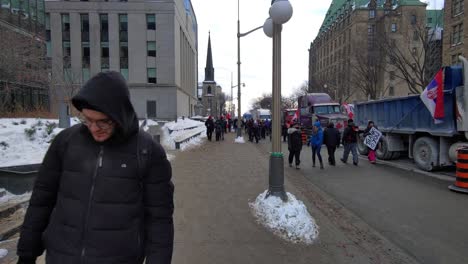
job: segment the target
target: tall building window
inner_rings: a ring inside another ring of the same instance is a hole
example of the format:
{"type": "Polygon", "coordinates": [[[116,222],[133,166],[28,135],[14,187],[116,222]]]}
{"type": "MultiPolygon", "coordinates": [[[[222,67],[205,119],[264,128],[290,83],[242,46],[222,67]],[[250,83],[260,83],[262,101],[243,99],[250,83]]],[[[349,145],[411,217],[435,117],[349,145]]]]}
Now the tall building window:
{"type": "Polygon", "coordinates": [[[413,35],[413,41],[418,41],[419,39],[419,32],[416,30],[414,30],[413,35]]]}
{"type": "Polygon", "coordinates": [[[109,70],[109,43],[107,42],[101,42],[101,71],[105,71],[109,70]]]}
{"type": "Polygon", "coordinates": [[[463,13],[464,9],[464,0],[453,0],[452,5],[452,16],[455,16],[460,14],[463,13]]]}
{"type": "Polygon", "coordinates": [[[156,28],[156,19],[154,14],[148,14],[146,15],[147,29],[150,30],[155,30],[156,28]]]}
{"type": "Polygon", "coordinates": [[[150,83],[157,83],[156,73],[156,69],[154,68],[147,68],[147,82],[150,83]]]}
{"type": "Polygon", "coordinates": [[[108,15],[106,14],[101,14],[99,15],[100,19],[100,34],[101,42],[108,42],[109,37],[108,26],[108,15]]]}
{"type": "Polygon", "coordinates": [[[459,58],[459,56],[463,55],[461,53],[457,53],[459,54],[452,55],[452,58],[451,65],[454,65],[461,64],[461,62],[459,58]]]}
{"type": "Polygon", "coordinates": [[[47,13],[45,19],[46,38],[46,53],[47,57],[51,57],[51,34],[50,19],[50,15],[51,14],[47,13]]]}
{"type": "Polygon", "coordinates": [[[89,42],[89,34],[90,36],[89,29],[89,15],[87,14],[80,14],[81,24],[81,41],[84,42],[89,42]]]}
{"type": "Polygon", "coordinates": [[[390,80],[395,80],[395,72],[394,71],[390,71],[390,80]]]}
{"type": "Polygon", "coordinates": [[[125,14],[119,14],[119,33],[120,47],[119,51],[120,55],[120,71],[121,73],[125,78],[127,81],[129,77],[128,74],[128,67],[129,69],[128,60],[128,34],[127,15],[125,14]]]}
{"type": "Polygon", "coordinates": [[[70,21],[69,14],[61,14],[62,28],[62,41],[70,41],[70,21]]]}
{"type": "Polygon", "coordinates": [[[411,25],[415,25],[417,21],[416,15],[411,15],[410,20],[411,25]]]}
{"type": "Polygon", "coordinates": [[[110,66],[109,65],[109,42],[108,19],[108,15],[106,14],[101,14],[99,15],[100,23],[100,36],[101,44],[100,42],[101,56],[101,71],[108,71],[110,66]]]}
{"type": "Polygon", "coordinates": [[[371,19],[375,18],[375,10],[373,9],[371,10],[369,10],[369,18],[371,19]]]}
{"type": "Polygon", "coordinates": [[[397,24],[396,23],[392,23],[391,26],[391,32],[397,32],[397,24]]]}
{"type": "Polygon", "coordinates": [[[147,44],[147,56],[152,57],[156,57],[156,42],[154,41],[148,41],[147,44]]]}
{"type": "Polygon", "coordinates": [[[461,23],[452,27],[452,45],[456,45],[462,42],[463,34],[463,23],[461,23]]]}

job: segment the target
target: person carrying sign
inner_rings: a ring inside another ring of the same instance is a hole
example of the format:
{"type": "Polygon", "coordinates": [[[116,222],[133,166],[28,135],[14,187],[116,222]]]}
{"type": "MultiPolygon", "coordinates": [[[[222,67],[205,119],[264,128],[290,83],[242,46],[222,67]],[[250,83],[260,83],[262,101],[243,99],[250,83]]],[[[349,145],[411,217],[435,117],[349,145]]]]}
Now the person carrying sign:
{"type": "Polygon", "coordinates": [[[379,131],[378,130],[373,121],[369,121],[367,127],[364,131],[363,135],[365,139],[364,142],[366,145],[368,149],[368,158],[371,163],[374,164],[376,163],[376,155],[375,153],[378,147],[378,143],[381,137],[381,132],[379,131]]]}

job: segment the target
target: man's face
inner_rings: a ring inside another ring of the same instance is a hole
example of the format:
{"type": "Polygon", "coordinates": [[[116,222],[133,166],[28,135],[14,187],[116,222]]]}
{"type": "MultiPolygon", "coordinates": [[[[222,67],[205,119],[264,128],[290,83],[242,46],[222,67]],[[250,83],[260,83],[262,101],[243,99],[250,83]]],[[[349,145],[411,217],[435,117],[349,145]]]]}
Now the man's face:
{"type": "Polygon", "coordinates": [[[89,109],[83,109],[82,114],[83,124],[85,124],[95,140],[95,141],[99,142],[103,142],[110,138],[114,132],[115,124],[108,116],[101,112],[89,109]]]}

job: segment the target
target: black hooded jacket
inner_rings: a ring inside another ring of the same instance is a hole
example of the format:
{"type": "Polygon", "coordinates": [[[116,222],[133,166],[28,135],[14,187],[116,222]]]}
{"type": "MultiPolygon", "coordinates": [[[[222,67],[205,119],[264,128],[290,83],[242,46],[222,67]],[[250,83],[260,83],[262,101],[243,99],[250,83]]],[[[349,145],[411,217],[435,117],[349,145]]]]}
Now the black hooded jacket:
{"type": "Polygon", "coordinates": [[[46,248],[46,263],[51,264],[113,264],[117,263],[134,264],[142,263],[145,257],[148,264],[170,263],[173,249],[173,186],[171,180],[171,167],[162,146],[152,141],[145,147],[149,156],[147,166],[142,166],[139,132],[138,121],[129,97],[129,92],[124,79],[116,72],[101,73],[90,79],[72,100],[73,105],[80,111],[84,108],[92,109],[106,114],[117,124],[115,131],[109,139],[101,143],[95,141],[86,126],[79,124],[65,130],[58,134],[52,143],[44,159],[34,186],[30,202],[21,231],[17,252],[21,263],[32,263],[46,248]]]}

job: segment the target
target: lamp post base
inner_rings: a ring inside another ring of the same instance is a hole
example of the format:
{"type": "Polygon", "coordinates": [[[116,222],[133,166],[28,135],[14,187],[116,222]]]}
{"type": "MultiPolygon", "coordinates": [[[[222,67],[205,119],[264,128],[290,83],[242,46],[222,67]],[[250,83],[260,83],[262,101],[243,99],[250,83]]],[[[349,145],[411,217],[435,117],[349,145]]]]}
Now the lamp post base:
{"type": "Polygon", "coordinates": [[[269,166],[269,189],[267,193],[266,198],[270,196],[275,196],[281,198],[283,202],[287,202],[287,197],[284,186],[284,168],[283,153],[280,152],[276,153],[271,153],[270,157],[269,166]]]}

